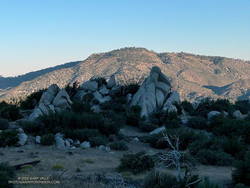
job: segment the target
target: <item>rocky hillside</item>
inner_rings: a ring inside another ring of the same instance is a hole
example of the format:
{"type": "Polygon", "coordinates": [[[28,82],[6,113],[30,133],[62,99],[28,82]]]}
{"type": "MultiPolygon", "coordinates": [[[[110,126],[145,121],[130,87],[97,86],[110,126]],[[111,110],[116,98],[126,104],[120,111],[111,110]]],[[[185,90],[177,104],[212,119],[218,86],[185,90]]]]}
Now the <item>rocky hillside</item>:
{"type": "MultiPolygon", "coordinates": [[[[202,97],[227,98],[232,100],[249,98],[250,94],[250,62],[240,60],[221,57],[203,56],[184,53],[156,53],[143,48],[122,48],[124,49],[114,50],[106,53],[94,54],[89,57],[84,61],[75,63],[71,66],[62,67],[48,71],[27,80],[22,81],[19,85],[15,86],[10,85],[9,90],[0,90],[0,100],[7,100],[13,98],[18,98],[26,96],[31,93],[40,89],[46,88],[52,84],[56,84],[62,87],[68,84],[76,81],[83,82],[93,77],[101,77],[110,78],[111,75],[115,75],[116,79],[122,84],[127,84],[133,82],[142,82],[146,76],[148,76],[150,71],[153,66],[158,66],[165,75],[167,75],[175,89],[180,93],[181,99],[196,100],[202,97]]],[[[6,84],[8,81],[1,77],[0,85],[6,84]]]]}

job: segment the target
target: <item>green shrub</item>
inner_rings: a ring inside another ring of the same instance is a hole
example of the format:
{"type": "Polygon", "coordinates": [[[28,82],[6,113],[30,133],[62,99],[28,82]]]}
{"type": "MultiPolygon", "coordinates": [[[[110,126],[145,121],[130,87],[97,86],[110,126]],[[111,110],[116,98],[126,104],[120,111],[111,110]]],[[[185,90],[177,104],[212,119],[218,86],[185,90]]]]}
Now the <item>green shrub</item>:
{"type": "Polygon", "coordinates": [[[149,173],[144,180],[143,187],[144,188],[169,188],[178,187],[178,183],[175,177],[166,173],[161,172],[157,171],[153,171],[149,173]]]}
{"type": "Polygon", "coordinates": [[[15,130],[5,130],[1,132],[0,135],[0,147],[12,146],[16,146],[18,141],[19,141],[18,134],[19,133],[15,130]]]}
{"type": "Polygon", "coordinates": [[[128,125],[137,126],[138,126],[141,119],[140,116],[141,109],[140,106],[133,106],[127,111],[126,118],[126,122],[128,125]]]}
{"type": "Polygon", "coordinates": [[[41,144],[43,145],[50,146],[48,145],[53,145],[55,141],[54,135],[52,134],[48,134],[41,136],[41,144]]]}
{"type": "Polygon", "coordinates": [[[222,139],[222,145],[223,151],[229,154],[230,154],[235,157],[241,157],[242,153],[243,155],[247,149],[244,143],[242,143],[241,139],[237,138],[227,138],[227,137],[222,139]]]}
{"type": "Polygon", "coordinates": [[[107,82],[105,78],[99,77],[97,78],[92,78],[91,81],[96,81],[98,83],[98,87],[102,86],[103,85],[107,85],[107,82]]]}
{"type": "Polygon", "coordinates": [[[115,134],[118,134],[121,125],[120,125],[117,123],[113,121],[108,119],[104,119],[102,123],[100,123],[98,127],[97,127],[100,132],[101,133],[107,136],[115,134]]]}
{"type": "Polygon", "coordinates": [[[45,90],[40,90],[35,92],[34,92],[28,96],[27,96],[25,100],[21,101],[20,104],[21,109],[34,109],[35,107],[38,103],[42,95],[45,90]]]}
{"type": "Polygon", "coordinates": [[[193,106],[190,102],[186,101],[183,101],[181,104],[182,107],[185,111],[186,112],[190,114],[191,116],[193,114],[195,110],[193,106]]]}
{"type": "Polygon", "coordinates": [[[89,103],[82,103],[81,101],[77,101],[75,100],[71,106],[72,111],[76,113],[91,112],[91,108],[89,107],[91,107],[89,103]]]}
{"type": "Polygon", "coordinates": [[[197,160],[203,164],[208,165],[228,166],[232,164],[233,160],[233,157],[229,154],[226,153],[222,151],[216,151],[207,149],[203,149],[199,151],[196,156],[197,160]]]}
{"type": "Polygon", "coordinates": [[[249,186],[245,186],[244,184],[237,184],[233,187],[236,188],[250,188],[249,186]]]}
{"type": "Polygon", "coordinates": [[[127,145],[124,141],[116,141],[118,142],[114,142],[110,144],[110,148],[113,150],[116,150],[125,151],[129,149],[127,145]]]}
{"type": "Polygon", "coordinates": [[[148,155],[144,152],[138,152],[140,153],[132,154],[127,154],[123,155],[123,156],[120,161],[121,162],[118,168],[121,171],[129,171],[135,174],[141,173],[145,171],[150,170],[154,167],[154,162],[151,156],[148,155]]]}
{"type": "Polygon", "coordinates": [[[34,135],[39,135],[41,131],[41,127],[40,126],[37,122],[33,121],[20,121],[19,124],[21,126],[25,133],[28,133],[34,135]]]}
{"type": "Polygon", "coordinates": [[[235,170],[233,170],[232,177],[235,184],[240,183],[241,183],[247,186],[250,186],[250,152],[248,151],[245,155],[245,156],[244,160],[238,161],[236,162],[234,166],[235,166],[235,170]]]}
{"type": "Polygon", "coordinates": [[[88,141],[92,138],[97,136],[101,136],[100,132],[98,130],[94,129],[77,129],[73,130],[65,130],[64,133],[66,138],[70,138],[74,140],[78,140],[81,141],[79,142],[88,141]]]}
{"type": "Polygon", "coordinates": [[[89,138],[89,139],[91,146],[96,147],[94,146],[106,145],[108,143],[108,139],[106,137],[102,136],[97,136],[93,137],[89,138]]]}
{"type": "Polygon", "coordinates": [[[141,121],[139,124],[139,128],[144,132],[150,132],[157,128],[158,128],[158,126],[154,124],[149,122],[141,121]]]}
{"type": "Polygon", "coordinates": [[[206,118],[202,117],[193,117],[188,120],[188,125],[187,123],[188,127],[190,127],[196,129],[208,129],[207,121],[206,118]]]}
{"type": "Polygon", "coordinates": [[[2,118],[14,121],[18,119],[22,118],[22,116],[19,109],[16,105],[10,104],[5,103],[7,102],[1,102],[0,105],[0,117],[2,117],[2,118]]]}
{"type": "Polygon", "coordinates": [[[210,182],[208,178],[205,178],[203,181],[198,184],[195,188],[221,188],[219,186],[210,182]]]}
{"type": "Polygon", "coordinates": [[[9,123],[8,120],[0,118],[0,130],[4,130],[8,128],[9,127],[9,123]]]}
{"type": "Polygon", "coordinates": [[[236,101],[235,103],[235,107],[233,107],[237,110],[240,110],[243,114],[247,114],[250,110],[250,104],[249,100],[239,100],[241,101],[236,101]]]}
{"type": "Polygon", "coordinates": [[[7,163],[0,163],[0,188],[12,188],[13,186],[13,184],[9,184],[8,181],[10,181],[14,179],[16,175],[15,174],[14,168],[13,168],[7,163]]]}

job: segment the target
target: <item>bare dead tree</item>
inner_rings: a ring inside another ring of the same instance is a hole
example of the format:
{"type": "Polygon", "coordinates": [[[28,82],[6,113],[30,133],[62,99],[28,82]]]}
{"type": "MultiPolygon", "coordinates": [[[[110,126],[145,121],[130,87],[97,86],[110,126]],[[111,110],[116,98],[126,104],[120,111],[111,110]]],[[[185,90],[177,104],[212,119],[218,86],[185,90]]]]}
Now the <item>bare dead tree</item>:
{"type": "Polygon", "coordinates": [[[189,162],[183,159],[185,158],[185,152],[181,151],[180,151],[179,147],[180,143],[180,140],[178,136],[174,136],[170,137],[166,132],[165,134],[164,132],[163,137],[167,142],[171,149],[171,150],[159,156],[159,158],[167,168],[172,167],[174,167],[176,171],[176,178],[178,182],[180,182],[184,180],[186,180],[187,183],[186,183],[185,187],[189,188],[192,184],[193,185],[198,183],[202,180],[198,178],[199,179],[192,181],[188,181],[191,180],[193,165],[189,162]],[[181,167],[185,167],[185,172],[183,173],[181,169],[181,167]]]}

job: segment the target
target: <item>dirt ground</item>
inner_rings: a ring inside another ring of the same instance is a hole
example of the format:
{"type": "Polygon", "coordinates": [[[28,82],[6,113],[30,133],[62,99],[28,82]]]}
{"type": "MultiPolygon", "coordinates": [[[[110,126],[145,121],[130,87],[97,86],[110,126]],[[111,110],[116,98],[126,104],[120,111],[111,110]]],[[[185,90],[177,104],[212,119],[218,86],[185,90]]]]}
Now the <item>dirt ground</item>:
{"type": "MultiPolygon", "coordinates": [[[[19,178],[30,177],[54,177],[54,180],[71,179],[78,177],[84,176],[96,173],[117,173],[116,169],[123,154],[131,152],[138,152],[143,150],[151,154],[158,152],[163,150],[156,150],[141,142],[132,141],[128,143],[129,151],[112,151],[110,152],[102,151],[96,148],[83,149],[79,148],[74,149],[60,150],[53,146],[43,146],[31,144],[20,147],[1,148],[0,153],[0,162],[9,162],[10,165],[13,165],[38,160],[42,161],[35,166],[28,165],[24,168],[16,172],[19,178]]],[[[213,182],[221,184],[228,184],[231,180],[231,167],[202,166],[197,166],[196,173],[203,177],[207,177],[213,182]]],[[[122,173],[124,177],[136,179],[142,179],[147,173],[136,176],[129,173],[122,173]]],[[[133,134],[132,136],[139,136],[134,134],[134,130],[126,129],[125,131],[127,135],[133,134]]],[[[29,185],[28,187],[58,187],[50,185],[41,186],[35,185],[29,185]]],[[[166,170],[173,174],[173,170],[166,170]]],[[[26,187],[28,186],[16,186],[14,187],[26,187]]],[[[57,185],[60,187],[64,187],[61,185],[57,185]]]]}

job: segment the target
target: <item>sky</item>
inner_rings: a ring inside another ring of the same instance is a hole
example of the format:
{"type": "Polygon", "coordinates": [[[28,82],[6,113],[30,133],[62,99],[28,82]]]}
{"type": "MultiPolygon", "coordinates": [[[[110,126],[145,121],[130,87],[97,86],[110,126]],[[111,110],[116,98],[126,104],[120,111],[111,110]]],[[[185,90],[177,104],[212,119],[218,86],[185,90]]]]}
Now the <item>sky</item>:
{"type": "Polygon", "coordinates": [[[124,47],[142,47],[159,52],[184,52],[207,55],[222,56],[250,60],[250,0],[0,0],[0,75],[5,76],[13,76],[73,61],[83,60],[93,53],[104,52],[124,47]]]}

